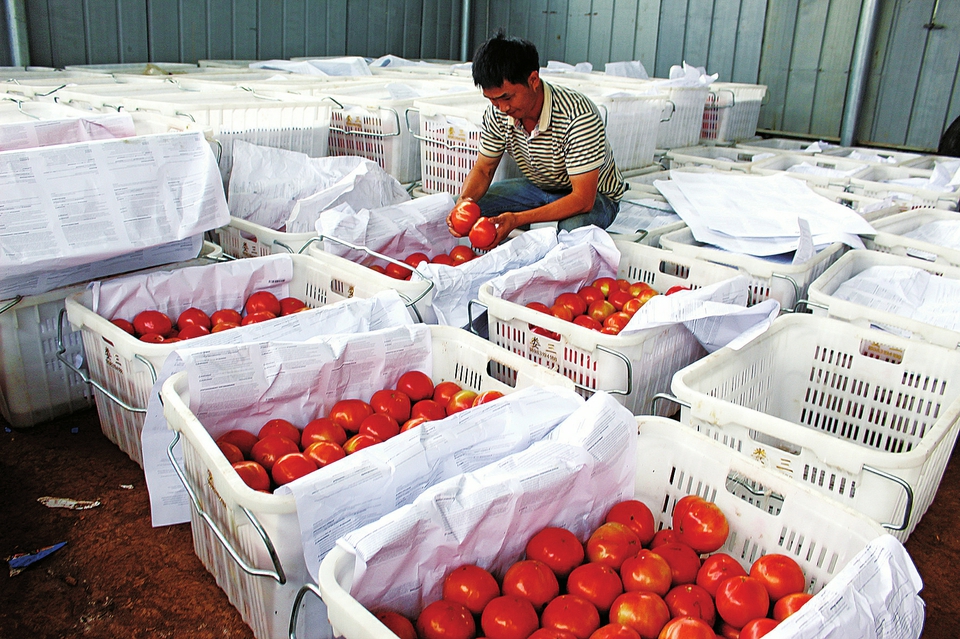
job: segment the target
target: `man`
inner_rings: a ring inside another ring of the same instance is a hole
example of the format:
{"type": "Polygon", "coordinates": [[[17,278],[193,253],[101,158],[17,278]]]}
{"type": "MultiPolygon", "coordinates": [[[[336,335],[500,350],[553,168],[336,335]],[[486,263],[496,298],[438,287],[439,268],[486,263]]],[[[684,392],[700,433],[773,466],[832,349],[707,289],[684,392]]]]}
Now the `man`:
{"type": "Polygon", "coordinates": [[[501,31],[478,49],[471,67],[474,81],[491,104],[484,114],[478,159],[465,180],[457,204],[470,199],[479,205],[482,215],[490,218],[497,228],[496,245],[514,229],[535,223],[556,221],[561,231],[592,224],[605,229],[617,215],[620,200],[627,186],[615,164],[598,109],[587,97],[573,90],[544,82],[539,75],[539,55],[533,43],[516,38],[507,38],[501,31]],[[525,178],[491,182],[505,150],[514,158],[525,178]]]}

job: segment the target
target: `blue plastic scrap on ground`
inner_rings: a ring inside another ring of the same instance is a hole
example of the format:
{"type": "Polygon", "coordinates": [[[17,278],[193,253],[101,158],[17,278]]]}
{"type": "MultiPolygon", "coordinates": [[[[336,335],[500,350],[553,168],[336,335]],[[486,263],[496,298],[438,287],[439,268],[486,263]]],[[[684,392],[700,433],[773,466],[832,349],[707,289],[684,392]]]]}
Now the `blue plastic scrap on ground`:
{"type": "Polygon", "coordinates": [[[61,542],[50,546],[42,548],[32,553],[24,553],[11,556],[7,558],[10,568],[10,577],[14,576],[30,565],[42,559],[55,552],[67,544],[67,542],[61,542]]]}

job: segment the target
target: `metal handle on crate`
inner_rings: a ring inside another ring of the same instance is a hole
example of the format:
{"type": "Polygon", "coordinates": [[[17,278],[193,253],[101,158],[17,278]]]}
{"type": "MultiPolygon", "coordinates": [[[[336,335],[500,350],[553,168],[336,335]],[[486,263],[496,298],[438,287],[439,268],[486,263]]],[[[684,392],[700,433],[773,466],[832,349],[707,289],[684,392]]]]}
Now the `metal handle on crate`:
{"type": "MultiPolygon", "coordinates": [[[[92,385],[112,401],[126,410],[137,413],[146,413],[147,409],[132,406],[115,395],[111,391],[95,380],[89,377],[87,373],[73,365],[65,356],[66,348],[63,342],[63,319],[67,309],[63,309],[59,312],[57,331],[57,349],[56,356],[65,366],[79,376],[84,383],[92,385]]],[[[154,366],[149,361],[136,353],[135,358],[147,366],[152,378],[153,382],[156,382],[157,376],[154,366]]]]}
{"type": "Polygon", "coordinates": [[[305,583],[298,592],[293,603],[288,630],[288,639],[297,639],[296,634],[296,629],[299,619],[299,609],[305,596],[308,592],[312,593],[319,599],[323,601],[321,592],[318,586],[311,583],[305,583]]]}
{"type": "Polygon", "coordinates": [[[907,529],[912,512],[914,497],[914,493],[910,484],[901,478],[881,470],[865,464],[862,469],[871,473],[900,485],[904,490],[906,494],[906,501],[903,520],[899,525],[894,525],[890,523],[881,523],[882,527],[888,530],[895,531],[903,531],[907,529]]]}
{"type": "Polygon", "coordinates": [[[441,145],[449,149],[466,151],[476,153],[477,149],[469,146],[451,143],[447,141],[434,138],[429,138],[419,133],[414,132],[410,126],[409,113],[414,110],[419,113],[419,109],[408,107],[405,111],[405,118],[408,131],[415,139],[437,145],[441,145]]]}
{"type": "Polygon", "coordinates": [[[668,393],[656,393],[651,399],[651,413],[656,414],[655,408],[658,401],[661,400],[665,400],[679,405],[686,408],[691,408],[691,404],[680,399],[668,393]]]}
{"type": "Polygon", "coordinates": [[[665,118],[661,116],[660,123],[670,121],[675,113],[676,109],[676,105],[673,101],[669,99],[665,101],[671,106],[670,114],[665,118]]]}
{"type": "Polygon", "coordinates": [[[195,118],[190,114],[185,112],[177,111],[175,111],[175,115],[189,118],[192,122],[196,122],[195,118]]]}
{"type": "Polygon", "coordinates": [[[245,514],[254,528],[261,538],[269,554],[275,571],[259,568],[249,565],[234,547],[230,541],[219,528],[216,521],[204,510],[198,496],[189,483],[184,472],[176,458],[173,451],[180,438],[180,432],[176,431],[172,440],[167,449],[167,456],[175,472],[186,490],[196,512],[210,528],[219,541],[234,560],[244,571],[253,576],[258,576],[270,577],[282,585],[286,583],[286,578],[279,557],[273,544],[265,530],[253,513],[243,506],[238,506],[245,514]]]}
{"type": "MultiPolygon", "coordinates": [[[[626,364],[627,378],[627,388],[624,390],[613,389],[615,390],[601,389],[610,394],[625,395],[630,395],[633,390],[633,366],[631,360],[620,352],[598,344],[597,350],[605,352],[621,359],[626,364]]],[[[574,385],[578,388],[587,391],[594,392],[597,390],[574,382],[574,385]]]]}
{"type": "Polygon", "coordinates": [[[609,112],[606,105],[598,104],[594,104],[599,108],[597,109],[602,109],[603,112],[602,117],[602,123],[606,129],[609,112]]]}
{"type": "Polygon", "coordinates": [[[716,105],[712,108],[732,108],[735,104],[735,92],[730,89],[718,89],[712,93],[717,94],[717,95],[722,92],[726,92],[730,93],[731,97],[731,101],[729,105],[716,105]]]}
{"type": "Polygon", "coordinates": [[[360,135],[368,137],[383,138],[399,136],[401,133],[399,113],[393,108],[384,106],[379,109],[386,110],[393,112],[396,120],[396,133],[384,133],[368,132],[360,130],[349,130],[336,127],[331,124],[329,128],[330,130],[349,135],[360,135]]]}
{"type": "Polygon", "coordinates": [[[793,286],[794,290],[794,297],[795,303],[791,310],[795,310],[797,304],[801,298],[801,293],[800,288],[796,281],[791,277],[787,275],[774,272],[771,277],[787,280],[793,286]]]}
{"type": "Polygon", "coordinates": [[[485,307],[483,308],[485,309],[489,308],[478,300],[472,299],[468,301],[468,325],[467,330],[476,335],[480,334],[474,330],[474,319],[472,310],[474,304],[485,307]]]}
{"type": "Polygon", "coordinates": [[[793,308],[793,312],[801,312],[796,309],[802,305],[804,309],[808,309],[811,307],[817,308],[826,311],[830,308],[826,305],[811,301],[807,299],[798,299],[793,308]]]}
{"type": "MultiPolygon", "coordinates": [[[[291,246],[285,243],[280,241],[281,240],[273,239],[273,244],[280,247],[284,249],[290,253],[297,253],[297,251],[294,251],[291,246]]],[[[311,237],[311,243],[313,240],[311,237]]],[[[302,248],[301,250],[300,252],[302,252],[302,248]]]]}
{"type": "Polygon", "coordinates": [[[217,146],[217,161],[218,167],[221,163],[223,152],[223,144],[217,139],[212,140],[217,146]]]}
{"type": "Polygon", "coordinates": [[[20,295],[18,295],[0,306],[0,314],[7,311],[17,305],[24,298],[20,295]]]}
{"type": "Polygon", "coordinates": [[[276,102],[282,102],[283,100],[278,97],[268,96],[261,94],[256,90],[248,87],[241,87],[240,88],[245,91],[250,93],[256,98],[276,102]]]}

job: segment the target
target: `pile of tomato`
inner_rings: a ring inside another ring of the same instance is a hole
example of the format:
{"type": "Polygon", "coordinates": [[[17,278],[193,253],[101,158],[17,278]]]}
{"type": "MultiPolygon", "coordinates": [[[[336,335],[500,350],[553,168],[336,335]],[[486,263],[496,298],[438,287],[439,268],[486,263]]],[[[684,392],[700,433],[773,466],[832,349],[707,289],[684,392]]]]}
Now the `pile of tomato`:
{"type": "Polygon", "coordinates": [[[327,415],[317,417],[301,428],[284,419],[271,419],[255,434],[242,429],[229,430],[216,440],[218,447],[246,484],[252,489],[267,492],[370,446],[380,443],[427,421],[441,419],[458,412],[502,397],[502,393],[492,390],[478,393],[450,381],[435,383],[422,371],[410,370],[400,376],[395,388],[376,390],[368,402],[358,399],[342,399],[333,406],[327,415]]]}
{"type": "Polygon", "coordinates": [[[256,323],[309,309],[302,300],[294,297],[279,299],[272,293],[265,291],[257,291],[250,295],[244,303],[243,312],[231,308],[219,309],[209,315],[199,308],[191,307],[180,313],[175,322],[163,312],[151,309],[142,311],[135,316],[132,321],[122,318],[112,318],[112,323],[142,341],[152,343],[172,343],[202,336],[240,326],[256,323]]]}
{"type": "Polygon", "coordinates": [[[763,636],[812,597],[804,591],[807,583],[800,567],[789,555],[764,554],[747,571],[730,555],[719,552],[729,534],[728,520],[716,505],[693,494],[678,501],[673,514],[673,527],[658,531],[651,510],[639,500],[627,500],[614,505],[583,545],[571,531],[557,527],[543,528],[527,541],[524,558],[510,565],[499,582],[491,573],[476,565],[461,565],[445,575],[440,600],[428,604],[413,621],[392,610],[373,610],[378,619],[401,639],[666,639],[755,639],[763,636]]]}
{"type": "Polygon", "coordinates": [[[403,258],[402,262],[406,263],[410,268],[391,262],[387,263],[386,267],[374,264],[371,269],[399,280],[411,280],[412,270],[422,262],[427,262],[452,266],[458,266],[475,258],[476,254],[470,247],[463,245],[457,245],[448,253],[440,253],[432,257],[422,252],[414,252],[403,258]]]}

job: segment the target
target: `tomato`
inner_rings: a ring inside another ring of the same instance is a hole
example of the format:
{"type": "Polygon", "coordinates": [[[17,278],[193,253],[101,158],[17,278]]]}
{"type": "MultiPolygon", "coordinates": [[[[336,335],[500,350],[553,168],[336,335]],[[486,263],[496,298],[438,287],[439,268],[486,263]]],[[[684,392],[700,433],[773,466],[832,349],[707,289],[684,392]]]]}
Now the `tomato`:
{"type": "Polygon", "coordinates": [[[268,291],[258,291],[251,294],[247,299],[244,305],[245,312],[249,315],[264,312],[272,313],[275,317],[281,315],[282,309],[279,299],[272,293],[268,291]]]}
{"type": "Polygon", "coordinates": [[[468,234],[481,216],[481,211],[479,206],[474,202],[470,200],[463,200],[455,206],[449,215],[449,223],[458,236],[463,236],[468,234]]]}
{"type": "Polygon", "coordinates": [[[622,311],[626,302],[635,298],[627,291],[617,289],[619,290],[612,290],[607,297],[607,299],[614,307],[617,311],[622,311]]]}
{"type": "Polygon", "coordinates": [[[558,578],[563,578],[570,574],[572,570],[582,563],[585,555],[583,545],[572,532],[563,528],[555,527],[548,527],[541,530],[528,540],[525,549],[526,558],[541,561],[552,569],[558,578]]]}
{"type": "Polygon", "coordinates": [[[707,591],[711,596],[715,596],[720,583],[732,577],[739,576],[746,576],[748,572],[732,557],[725,553],[715,553],[704,560],[697,574],[696,583],[707,591]]]}
{"type": "Polygon", "coordinates": [[[414,428],[427,421],[431,421],[423,417],[415,417],[408,420],[402,425],[400,431],[402,433],[414,428]]]}
{"type": "Polygon", "coordinates": [[[212,326],[212,320],[205,312],[198,308],[194,307],[190,307],[182,312],[178,317],[176,322],[177,326],[180,330],[189,325],[200,326],[209,330],[212,326]]]}
{"type": "Polygon", "coordinates": [[[652,540],[656,532],[656,525],[651,509],[639,500],[625,500],[614,505],[607,513],[604,522],[617,522],[627,525],[637,536],[643,546],[647,546],[652,540]]]}
{"type": "Polygon", "coordinates": [[[328,417],[341,426],[346,431],[354,433],[358,432],[361,423],[368,417],[374,413],[373,408],[367,403],[359,399],[343,399],[334,404],[329,413],[328,417]]]}
{"type": "Polygon", "coordinates": [[[217,442],[227,442],[232,444],[239,448],[245,458],[249,458],[252,448],[257,442],[259,438],[254,434],[242,429],[235,429],[227,432],[217,438],[217,442]]]}
{"type": "Polygon", "coordinates": [[[374,271],[380,274],[386,274],[386,271],[384,267],[378,264],[374,264],[369,266],[369,269],[374,271]]]}
{"type": "Polygon", "coordinates": [[[309,422],[304,428],[301,434],[301,445],[304,449],[311,444],[320,441],[327,441],[335,443],[341,446],[345,443],[348,437],[344,428],[328,417],[320,417],[309,422]]]}
{"type": "Polygon", "coordinates": [[[242,320],[241,314],[237,311],[233,309],[221,309],[214,312],[211,316],[211,320],[214,326],[223,323],[227,323],[239,325],[242,320]]]}
{"type": "Polygon", "coordinates": [[[615,522],[603,523],[591,534],[586,543],[586,555],[588,560],[604,564],[618,570],[624,561],[628,558],[636,555],[641,548],[639,540],[630,528],[623,524],[615,522]]]}
{"type": "Polygon", "coordinates": [[[423,417],[428,421],[443,419],[447,416],[444,406],[434,400],[426,399],[418,402],[414,404],[411,410],[411,419],[419,417],[423,417]]]}
{"type": "Polygon", "coordinates": [[[383,441],[374,436],[369,434],[356,434],[349,439],[343,444],[343,449],[347,455],[349,455],[371,446],[382,442],[383,441]]]}
{"type": "Polygon", "coordinates": [[[421,612],[416,621],[416,628],[419,639],[473,639],[476,635],[476,624],[470,611],[460,604],[441,599],[426,606],[421,612]]]}
{"type": "Polygon", "coordinates": [[[689,583],[694,583],[701,565],[699,555],[688,545],[678,542],[658,546],[655,551],[663,557],[671,567],[672,577],[673,586],[689,583]]]}
{"type": "Polygon", "coordinates": [[[192,325],[188,324],[181,328],[178,334],[179,339],[184,340],[200,337],[211,334],[211,330],[201,325],[192,325]]]}
{"type": "Polygon", "coordinates": [[[601,614],[607,614],[613,602],[624,590],[620,577],[614,569],[603,564],[590,562],[577,567],[569,574],[566,584],[566,590],[568,594],[579,596],[594,605],[601,614]]]}
{"type": "Polygon", "coordinates": [[[378,611],[374,611],[374,615],[383,625],[400,639],[418,639],[413,623],[406,617],[396,612],[388,610],[382,610],[378,611]]]}
{"type": "Polygon", "coordinates": [[[632,317],[645,303],[638,298],[632,298],[624,304],[622,311],[628,314],[632,317]]]}
{"type": "Polygon", "coordinates": [[[717,634],[724,639],[739,639],[739,634],[740,630],[721,620],[718,624],[717,634]]]}
{"type": "Polygon", "coordinates": [[[804,592],[799,592],[786,595],[777,600],[773,607],[773,618],[778,621],[782,621],[799,610],[808,601],[814,596],[804,592]]]}
{"type": "Polygon", "coordinates": [[[464,245],[459,245],[450,250],[449,255],[457,265],[467,262],[475,258],[476,256],[475,252],[468,246],[464,245]]]}
{"type": "Polygon", "coordinates": [[[446,406],[454,394],[462,390],[462,387],[456,383],[451,381],[444,381],[435,386],[432,399],[442,406],[446,406]]]}
{"type": "Polygon", "coordinates": [[[601,323],[587,315],[579,315],[573,319],[573,323],[591,330],[599,331],[604,327],[601,323]]]}
{"type": "Polygon", "coordinates": [[[410,418],[411,405],[411,398],[401,391],[386,389],[375,391],[371,397],[370,404],[375,413],[383,413],[388,415],[401,424],[410,418]]]}
{"type": "Polygon", "coordinates": [[[655,534],[649,545],[649,549],[653,550],[662,545],[677,542],[677,537],[676,532],[668,528],[658,530],[655,534]]]}
{"type": "Polygon", "coordinates": [[[401,375],[396,385],[396,390],[406,395],[412,403],[425,399],[432,399],[434,391],[434,385],[430,377],[421,371],[413,370],[401,375]]]}
{"type": "Polygon", "coordinates": [[[274,434],[281,435],[299,445],[301,441],[301,432],[296,426],[287,420],[286,419],[272,419],[265,423],[258,433],[258,438],[262,439],[267,436],[274,434]]]}
{"type": "Polygon", "coordinates": [[[163,338],[160,343],[174,343],[184,341],[178,336],[174,336],[174,337],[163,338]]]}
{"type": "Polygon", "coordinates": [[[136,333],[135,329],[132,323],[126,319],[120,318],[116,318],[110,321],[122,330],[126,332],[131,335],[135,335],[136,333]]]}
{"type": "Polygon", "coordinates": [[[600,617],[597,608],[591,603],[576,595],[567,594],[555,598],[546,605],[541,616],[541,622],[544,627],[551,627],[569,632],[579,639],[588,639],[600,626],[600,617]]]}
{"type": "Polygon", "coordinates": [[[240,449],[235,445],[226,441],[217,441],[217,445],[229,463],[232,464],[244,461],[244,456],[240,449]]]}
{"type": "Polygon", "coordinates": [[[233,463],[232,466],[247,486],[256,491],[269,491],[270,487],[270,478],[264,467],[255,461],[249,460],[233,463]]]}
{"type": "Polygon", "coordinates": [[[141,335],[150,334],[157,334],[163,336],[169,336],[173,329],[173,325],[171,319],[165,314],[159,311],[153,310],[146,310],[137,314],[134,318],[132,323],[136,332],[141,335]]]}
{"type": "Polygon", "coordinates": [[[501,595],[500,588],[495,578],[487,570],[475,565],[468,564],[459,566],[446,575],[442,585],[442,598],[462,605],[475,615],[481,614],[485,606],[493,599],[501,595]]]}
{"type": "Polygon", "coordinates": [[[280,299],[279,302],[281,311],[279,315],[283,316],[292,314],[308,308],[304,301],[294,297],[286,297],[280,299]]]}
{"type": "Polygon", "coordinates": [[[694,584],[683,584],[675,587],[668,592],[664,598],[672,616],[677,617],[689,616],[701,619],[712,626],[716,618],[716,612],[713,598],[710,593],[703,588],[694,584]]]}
{"type": "Polygon", "coordinates": [[[806,586],[806,580],[798,563],[790,557],[782,554],[772,553],[758,558],[750,568],[749,575],[763,583],[770,597],[771,601],[775,602],[786,595],[803,592],[806,586]]]}
{"type": "Polygon", "coordinates": [[[589,316],[602,324],[606,318],[616,312],[615,307],[609,302],[605,300],[601,300],[593,303],[588,307],[587,314],[589,316]]]}
{"type": "Polygon", "coordinates": [[[274,481],[278,485],[283,485],[289,483],[314,471],[318,468],[316,463],[302,453],[298,452],[287,454],[276,460],[271,470],[271,475],[274,481]]]}
{"type": "Polygon", "coordinates": [[[577,292],[577,294],[584,302],[588,306],[594,302],[605,299],[604,293],[597,287],[591,285],[587,285],[580,288],[577,292]]]}
{"type": "Polygon", "coordinates": [[[616,284],[616,279],[611,277],[602,277],[595,280],[591,285],[601,291],[605,298],[608,296],[611,290],[616,290],[620,287],[616,284]]]}
{"type": "Polygon", "coordinates": [[[340,444],[330,441],[324,441],[323,440],[313,442],[306,447],[303,454],[312,461],[313,461],[318,468],[322,468],[345,457],[346,453],[340,444]]]}
{"type": "Polygon", "coordinates": [[[725,516],[718,506],[701,498],[690,501],[685,509],[675,508],[673,515],[673,528],[677,533],[679,541],[688,545],[700,554],[711,553],[722,547],[726,540],[729,533],[729,525],[725,516]]]}
{"type": "Polygon", "coordinates": [[[490,390],[479,393],[474,400],[472,406],[478,406],[498,399],[504,396],[502,392],[494,390],[490,390]]]}
{"type": "Polygon", "coordinates": [[[626,559],[620,567],[620,573],[625,591],[641,591],[654,592],[663,598],[670,590],[673,578],[670,564],[659,554],[653,550],[641,549],[636,556],[626,559]]]}
{"type": "Polygon", "coordinates": [[[410,266],[415,268],[422,262],[430,262],[429,257],[425,253],[421,252],[414,252],[407,256],[403,261],[410,266]]]}
{"type": "Polygon", "coordinates": [[[571,292],[565,292],[558,295],[553,305],[565,306],[570,310],[573,316],[581,315],[585,313],[588,305],[586,303],[578,294],[571,292]]]}
{"type": "Polygon", "coordinates": [[[478,395],[474,390],[464,389],[453,394],[446,405],[445,409],[448,416],[472,407],[478,395]]]}
{"type": "Polygon", "coordinates": [[[259,311],[257,312],[248,314],[241,320],[240,325],[245,326],[270,320],[278,317],[274,314],[267,311],[259,311]]]}
{"type": "Polygon", "coordinates": [[[758,639],[766,635],[779,625],[780,622],[769,618],[760,617],[749,621],[740,631],[738,639],[758,639]]]}
{"type": "Polygon", "coordinates": [[[555,628],[543,628],[541,627],[532,633],[527,639],[575,639],[574,635],[566,631],[555,628]]]}
{"type": "Polygon", "coordinates": [[[412,275],[412,271],[410,268],[392,262],[388,262],[385,267],[385,274],[393,279],[404,280],[409,280],[412,275]]]}
{"type": "Polygon", "coordinates": [[[288,438],[281,435],[273,434],[260,439],[253,447],[251,451],[251,458],[257,462],[270,473],[275,462],[284,455],[290,453],[300,452],[299,446],[295,442],[288,438]]]}
{"type": "Polygon", "coordinates": [[[533,606],[528,600],[512,595],[505,595],[493,598],[484,609],[481,615],[481,626],[484,636],[488,639],[527,639],[539,626],[539,619],[533,606]]]}
{"type": "Polygon", "coordinates": [[[648,295],[652,292],[655,294],[656,292],[650,285],[645,282],[636,282],[630,284],[627,290],[633,297],[637,298],[641,296],[648,295]]]}
{"type": "Polygon", "coordinates": [[[458,265],[450,255],[441,253],[430,259],[431,263],[437,264],[441,264],[447,266],[454,266],[458,265]]]}
{"type": "Polygon", "coordinates": [[[400,427],[396,420],[384,413],[374,413],[362,421],[358,433],[372,436],[383,442],[400,433],[400,427]]]}
{"type": "Polygon", "coordinates": [[[667,295],[671,295],[684,290],[690,290],[690,287],[686,287],[681,285],[674,285],[666,290],[664,294],[667,295]]]}
{"type": "Polygon", "coordinates": [[[555,305],[550,307],[550,311],[553,316],[565,321],[572,322],[574,315],[569,307],[560,305],[555,305]]]}
{"type": "Polygon", "coordinates": [[[212,330],[211,328],[211,333],[216,333],[233,328],[236,328],[240,326],[240,323],[228,322],[220,322],[214,324],[212,330]]]}
{"type": "Polygon", "coordinates": [[[688,616],[682,616],[671,619],[662,629],[657,639],[715,639],[716,635],[713,631],[712,627],[701,619],[688,616]]]}
{"type": "Polygon", "coordinates": [[[543,609],[544,605],[559,595],[559,584],[556,576],[549,566],[539,561],[532,559],[517,561],[509,567],[504,575],[502,585],[502,591],[504,595],[513,595],[528,600],[538,612],[543,609]]]}
{"type": "Polygon", "coordinates": [[[644,639],[656,639],[664,625],[670,620],[670,614],[668,608],[663,599],[654,593],[637,591],[630,591],[621,595],[614,601],[609,614],[610,622],[625,625],[633,629],[644,639]]]}
{"type": "Polygon", "coordinates": [[[630,314],[622,312],[616,312],[608,316],[603,323],[603,327],[615,331],[615,334],[619,334],[627,325],[631,318],[630,314]]]}
{"type": "Polygon", "coordinates": [[[590,636],[590,639],[640,639],[640,635],[636,631],[629,627],[618,623],[611,623],[602,626],[590,636]]]}
{"type": "Polygon", "coordinates": [[[487,218],[481,218],[473,225],[468,234],[469,240],[473,247],[483,250],[493,248],[497,238],[497,227],[487,218]]]}
{"type": "Polygon", "coordinates": [[[747,576],[740,576],[731,578],[721,583],[717,591],[715,604],[718,613],[725,622],[736,628],[742,628],[747,622],[758,617],[765,617],[769,609],[770,600],[764,585],[757,579],[747,576]]]}

